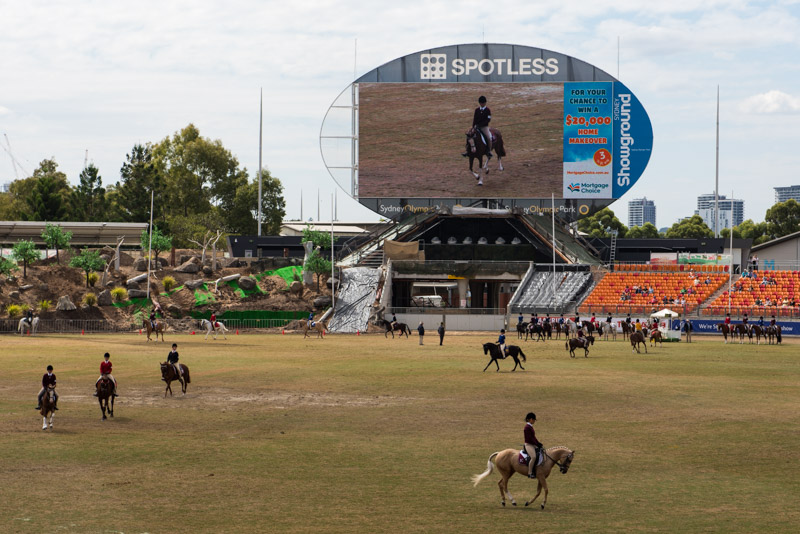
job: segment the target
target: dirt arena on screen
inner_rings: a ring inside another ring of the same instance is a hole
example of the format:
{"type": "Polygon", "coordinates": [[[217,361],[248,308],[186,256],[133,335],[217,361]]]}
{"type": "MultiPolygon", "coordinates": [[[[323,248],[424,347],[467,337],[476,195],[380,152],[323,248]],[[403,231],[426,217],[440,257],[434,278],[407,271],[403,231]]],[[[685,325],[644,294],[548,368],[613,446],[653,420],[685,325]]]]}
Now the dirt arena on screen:
{"type": "Polygon", "coordinates": [[[563,84],[385,84],[361,83],[359,87],[359,191],[360,197],[401,198],[424,196],[439,198],[549,198],[551,193],[562,194],[563,124],[563,84]],[[461,156],[465,148],[465,131],[471,127],[474,110],[480,95],[486,95],[492,114],[491,127],[501,131],[507,155],[503,160],[504,171],[498,173],[496,159],[490,162],[490,173],[482,188],[468,171],[468,159],[461,156]]]}

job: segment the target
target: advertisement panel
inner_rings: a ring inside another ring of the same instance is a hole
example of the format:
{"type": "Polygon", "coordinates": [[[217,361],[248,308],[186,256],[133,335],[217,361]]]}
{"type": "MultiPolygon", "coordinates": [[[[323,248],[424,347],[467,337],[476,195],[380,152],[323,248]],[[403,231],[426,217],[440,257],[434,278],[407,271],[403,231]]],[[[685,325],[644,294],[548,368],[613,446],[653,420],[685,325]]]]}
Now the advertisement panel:
{"type": "Polygon", "coordinates": [[[480,43],[448,46],[421,51],[391,61],[359,77],[334,103],[323,122],[321,146],[326,165],[339,185],[364,205],[386,217],[436,210],[445,206],[478,206],[494,208],[516,208],[543,215],[552,210],[551,195],[555,198],[555,209],[568,220],[592,213],[623,195],[641,176],[650,158],[653,137],[650,119],[637,98],[621,83],[595,66],[557,52],[519,45],[480,43]],[[325,135],[326,122],[332,123],[338,110],[343,124],[350,113],[351,135],[325,135]],[[325,140],[339,147],[349,138],[349,151],[338,153],[351,159],[349,166],[325,152],[325,140]],[[483,132],[491,132],[491,148],[483,132]],[[486,97],[485,106],[478,103],[479,96],[486,97]]]}

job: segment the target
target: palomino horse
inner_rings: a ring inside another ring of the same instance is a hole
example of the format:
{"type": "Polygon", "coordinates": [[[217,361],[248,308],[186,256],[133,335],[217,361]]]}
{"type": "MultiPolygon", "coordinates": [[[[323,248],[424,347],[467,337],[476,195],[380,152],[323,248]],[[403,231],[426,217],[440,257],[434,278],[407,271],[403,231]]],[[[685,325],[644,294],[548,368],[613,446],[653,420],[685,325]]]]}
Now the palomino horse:
{"type": "Polygon", "coordinates": [[[40,413],[43,417],[43,425],[42,430],[48,430],[48,414],[49,416],[49,427],[52,431],[53,425],[53,418],[56,404],[55,395],[55,386],[50,385],[47,388],[44,395],[43,395],[40,413]]]}
{"type": "Polygon", "coordinates": [[[164,332],[166,327],[166,323],[162,320],[156,321],[156,328],[154,331],[153,329],[149,319],[143,319],[142,326],[146,330],[147,338],[148,343],[151,339],[151,334],[155,331],[156,342],[158,339],[158,335],[161,334],[161,339],[163,343],[164,340],[164,332]]]}
{"type": "Polygon", "coordinates": [[[640,353],[638,345],[641,344],[645,349],[646,354],[647,352],[647,347],[644,334],[641,332],[635,332],[630,334],[629,338],[632,348],[632,352],[636,351],[634,352],[640,353]]]}
{"type": "Polygon", "coordinates": [[[106,412],[108,412],[108,416],[113,418],[114,401],[114,397],[113,393],[114,389],[114,384],[107,376],[103,376],[96,384],[97,396],[102,413],[102,419],[103,421],[107,420],[106,412]]]}
{"type": "Polygon", "coordinates": [[[588,357],[589,351],[589,345],[593,345],[595,339],[594,336],[589,335],[582,339],[580,338],[574,338],[570,339],[565,342],[565,349],[569,351],[571,357],[575,359],[575,352],[574,352],[576,348],[583,348],[585,351],[585,357],[588,357]]]}
{"type": "Polygon", "coordinates": [[[400,332],[399,336],[402,337],[404,334],[408,338],[411,333],[410,327],[405,323],[398,322],[393,324],[391,322],[384,319],[383,321],[383,325],[386,330],[385,335],[386,339],[391,332],[393,340],[394,338],[394,331],[396,330],[400,332]]]}
{"type": "Polygon", "coordinates": [[[26,318],[22,318],[19,322],[18,327],[18,332],[23,336],[26,331],[31,335],[35,335],[38,327],[39,321],[39,317],[34,317],[31,325],[26,318]]]}
{"type": "Polygon", "coordinates": [[[173,364],[165,362],[160,363],[162,378],[166,383],[165,396],[166,397],[167,390],[171,397],[173,394],[171,388],[171,382],[178,380],[182,387],[182,394],[186,395],[187,385],[191,383],[189,369],[185,364],[179,364],[182,371],[182,375],[178,374],[173,364]]]}
{"type": "MultiPolygon", "coordinates": [[[[515,472],[527,477],[529,467],[519,461],[520,452],[514,448],[492,453],[488,459],[487,468],[482,474],[472,476],[473,486],[477,486],[479,482],[491,474],[496,467],[502,477],[498,484],[501,495],[501,505],[505,506],[506,495],[511,502],[516,507],[516,501],[508,490],[508,481],[515,472]]],[[[549,489],[546,481],[553,467],[557,466],[562,474],[566,474],[574,458],[575,452],[566,447],[558,446],[543,450],[544,459],[543,463],[536,467],[536,477],[538,482],[537,493],[530,501],[526,501],[525,506],[532,504],[539,496],[544,488],[544,499],[541,505],[542,510],[546,505],[549,489]]],[[[529,461],[536,461],[534,458],[529,461]]]]}
{"type": "MultiPolygon", "coordinates": [[[[487,145],[484,141],[482,134],[474,127],[466,132],[466,150],[469,160],[469,169],[472,174],[478,181],[477,185],[482,186],[483,184],[482,173],[489,174],[489,155],[487,152],[487,145]],[[477,174],[473,169],[473,162],[477,157],[479,165],[479,171],[477,174]],[[486,164],[483,163],[484,156],[487,156],[486,164]]],[[[498,166],[498,171],[504,171],[501,160],[506,154],[502,136],[499,130],[490,128],[490,132],[494,139],[492,147],[497,156],[498,166]]]]}
{"type": "Polygon", "coordinates": [[[222,331],[224,339],[228,339],[225,334],[229,331],[221,321],[216,321],[216,329],[212,324],[210,320],[206,319],[201,319],[199,322],[199,329],[205,329],[207,332],[204,340],[208,340],[207,339],[209,335],[213,330],[214,335],[213,339],[216,340],[218,331],[222,331]]]}
{"type": "Polygon", "coordinates": [[[659,346],[663,346],[663,340],[661,331],[657,329],[653,329],[651,333],[650,334],[650,345],[653,347],[654,343],[658,343],[659,346]]]}
{"type": "MultiPolygon", "coordinates": [[[[499,365],[498,361],[506,358],[506,354],[503,354],[499,346],[495,343],[484,343],[483,346],[484,353],[490,355],[491,359],[483,371],[484,371],[494,362],[497,367],[497,372],[499,372],[499,365]]],[[[527,361],[525,355],[519,346],[507,345],[508,355],[512,357],[515,362],[515,365],[511,372],[516,371],[517,365],[523,370],[525,370],[519,360],[519,356],[521,356],[523,361],[527,361]]]]}
{"type": "Polygon", "coordinates": [[[307,320],[305,321],[303,327],[304,337],[312,337],[308,335],[309,330],[313,330],[317,332],[318,339],[324,339],[324,335],[327,333],[327,329],[322,321],[316,321],[312,327],[307,320]]]}

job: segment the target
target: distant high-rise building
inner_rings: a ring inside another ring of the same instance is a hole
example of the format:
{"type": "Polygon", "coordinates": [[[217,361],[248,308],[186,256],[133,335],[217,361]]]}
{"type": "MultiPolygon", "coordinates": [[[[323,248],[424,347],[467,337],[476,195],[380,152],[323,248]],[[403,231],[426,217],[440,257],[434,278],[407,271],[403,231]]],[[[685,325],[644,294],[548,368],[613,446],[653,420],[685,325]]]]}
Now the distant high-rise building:
{"type": "MultiPolygon", "coordinates": [[[[744,200],[738,199],[729,199],[724,195],[719,195],[718,199],[719,211],[719,230],[733,226],[737,226],[743,222],[744,218],[744,200]]],[[[697,196],[697,209],[694,213],[701,216],[706,224],[714,231],[714,220],[715,200],[714,193],[697,196]]]]}
{"type": "Polygon", "coordinates": [[[793,186],[778,187],[774,187],[775,193],[775,203],[784,202],[790,199],[793,199],[800,202],[800,185],[791,185],[793,186]]]}
{"type": "Polygon", "coordinates": [[[634,199],[628,202],[628,227],[641,226],[648,222],[655,226],[656,222],[656,207],[654,201],[650,200],[646,198],[634,199]]]}

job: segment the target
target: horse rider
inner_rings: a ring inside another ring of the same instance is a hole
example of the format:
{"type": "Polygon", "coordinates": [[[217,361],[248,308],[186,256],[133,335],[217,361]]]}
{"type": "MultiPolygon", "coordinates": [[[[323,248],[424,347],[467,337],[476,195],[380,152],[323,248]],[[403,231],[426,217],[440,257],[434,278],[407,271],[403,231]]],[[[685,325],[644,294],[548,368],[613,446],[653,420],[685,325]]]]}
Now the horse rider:
{"type": "Polygon", "coordinates": [[[549,313],[547,313],[543,323],[550,324],[551,320],[549,313]]]}
{"type": "MultiPolygon", "coordinates": [[[[491,110],[486,106],[487,100],[485,96],[480,96],[478,100],[479,104],[479,107],[475,109],[473,120],[473,128],[480,131],[483,135],[487,148],[486,152],[488,160],[492,158],[492,138],[489,127],[489,123],[491,119],[491,110]]],[[[461,156],[468,157],[468,152],[464,152],[461,156]]]]}
{"type": "Polygon", "coordinates": [[[725,318],[724,320],[724,324],[730,326],[731,322],[730,313],[727,313],[725,318]]]}
{"type": "Polygon", "coordinates": [[[505,333],[505,329],[501,329],[497,343],[500,349],[503,356],[504,357],[508,356],[507,355],[507,349],[505,341],[506,338],[505,333]]]}
{"type": "MultiPolygon", "coordinates": [[[[170,351],[167,357],[167,363],[172,364],[176,372],[176,376],[181,377],[183,373],[179,363],[179,355],[177,349],[177,344],[173,343],[170,351]]],[[[164,377],[161,379],[165,381],[164,377]]]]}
{"type": "Polygon", "coordinates": [[[772,329],[773,328],[776,326],[776,322],[775,315],[772,315],[771,318],[769,325],[772,329]]]}
{"type": "Polygon", "coordinates": [[[397,328],[397,324],[398,324],[395,312],[393,312],[392,315],[391,326],[392,330],[396,330],[397,328]]]}
{"type": "Polygon", "coordinates": [[[763,316],[760,316],[758,321],[757,324],[757,325],[761,327],[763,331],[764,325],[764,320],[763,316]]]}
{"type": "MultiPolygon", "coordinates": [[[[46,369],[47,371],[42,378],[42,387],[38,395],[37,402],[38,400],[36,409],[41,411],[42,399],[46,391],[49,386],[53,386],[54,389],[56,385],[56,376],[53,372],[53,365],[48,365],[46,369]]],[[[54,392],[55,401],[54,410],[58,410],[57,403],[58,397],[58,393],[54,392]]]]}
{"type": "Polygon", "coordinates": [[[26,313],[26,317],[25,318],[30,328],[31,327],[32,329],[34,315],[33,310],[29,308],[26,313]]]}
{"type": "Polygon", "coordinates": [[[212,330],[216,330],[217,328],[217,319],[215,311],[212,311],[210,319],[212,330]]]}
{"type": "Polygon", "coordinates": [[[642,325],[639,319],[637,318],[635,321],[635,325],[634,325],[636,333],[637,332],[641,332],[642,330],[642,325]]]}
{"type": "Polygon", "coordinates": [[[97,385],[102,378],[107,377],[113,382],[114,388],[112,394],[114,397],[118,397],[117,390],[117,384],[116,380],[111,373],[112,373],[112,364],[110,360],[110,355],[107,351],[104,355],[104,361],[100,365],[100,376],[97,380],[95,386],[96,386],[96,390],[93,396],[98,397],[97,389],[97,385]]]}
{"type": "Polygon", "coordinates": [[[749,332],[749,328],[748,321],[749,320],[747,312],[744,312],[742,319],[742,323],[749,332]]]}
{"type": "Polygon", "coordinates": [[[595,326],[597,326],[596,322],[597,322],[595,314],[595,312],[593,312],[591,318],[590,317],[590,322],[595,326]]]}
{"type": "Polygon", "coordinates": [[[536,416],[532,411],[525,416],[526,423],[524,430],[524,448],[530,457],[528,478],[536,478],[536,466],[539,453],[543,448],[543,444],[536,438],[533,426],[536,421],[536,416]]]}
{"type": "Polygon", "coordinates": [[[153,308],[150,313],[149,320],[150,320],[151,328],[155,332],[157,328],[157,324],[155,308],[153,308]]]}
{"type": "Polygon", "coordinates": [[[588,347],[588,340],[585,336],[584,332],[583,327],[581,324],[577,323],[576,325],[577,329],[576,336],[581,342],[584,348],[588,347]]]}
{"type": "Polygon", "coordinates": [[[630,327],[631,321],[632,323],[631,317],[629,312],[626,317],[625,321],[630,327]]]}
{"type": "Polygon", "coordinates": [[[561,325],[563,325],[565,321],[564,319],[563,312],[558,319],[558,324],[561,325]]]}
{"type": "Polygon", "coordinates": [[[313,318],[314,320],[314,315],[313,311],[309,313],[308,321],[307,323],[309,328],[313,328],[314,327],[314,323],[313,318]]]}
{"type": "Polygon", "coordinates": [[[531,324],[534,325],[538,325],[539,323],[539,318],[537,313],[533,313],[533,315],[531,319],[531,324]]]}
{"type": "Polygon", "coordinates": [[[518,325],[522,324],[524,322],[524,318],[523,313],[524,312],[520,311],[518,317],[518,325]]]}

